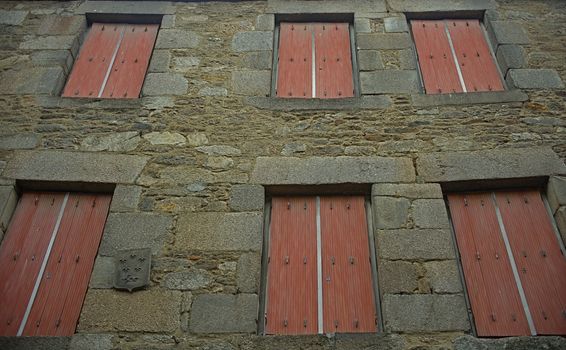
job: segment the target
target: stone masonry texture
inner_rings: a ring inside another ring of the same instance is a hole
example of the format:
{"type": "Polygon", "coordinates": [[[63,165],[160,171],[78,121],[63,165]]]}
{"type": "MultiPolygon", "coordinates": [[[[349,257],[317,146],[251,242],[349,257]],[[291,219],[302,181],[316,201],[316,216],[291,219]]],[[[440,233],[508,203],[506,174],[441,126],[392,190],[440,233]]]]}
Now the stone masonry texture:
{"type": "Polygon", "coordinates": [[[426,350],[565,348],[563,337],[504,337],[500,339],[480,339],[473,336],[444,195],[458,187],[473,191],[527,184],[537,186],[546,195],[561,238],[566,241],[566,87],[566,8],[562,1],[492,0],[348,0],[150,1],[0,1],[0,249],[21,192],[36,190],[110,192],[113,199],[74,337],[0,338],[1,349],[129,349],[262,350],[288,349],[343,350],[349,349],[426,350]],[[374,334],[300,335],[262,335],[268,249],[265,235],[270,228],[268,204],[276,196],[358,194],[366,197],[375,257],[379,331],[374,334]],[[338,21],[352,23],[355,97],[342,100],[275,98],[278,42],[276,38],[280,21],[338,21]],[[423,13],[431,18],[470,17],[481,19],[493,54],[506,86],[506,91],[433,95],[424,95],[409,20],[423,13]],[[93,20],[161,23],[140,97],[125,100],[66,98],[60,96],[93,20]],[[143,289],[131,293],[112,289],[118,250],[151,248],[150,283],[143,289]]]}

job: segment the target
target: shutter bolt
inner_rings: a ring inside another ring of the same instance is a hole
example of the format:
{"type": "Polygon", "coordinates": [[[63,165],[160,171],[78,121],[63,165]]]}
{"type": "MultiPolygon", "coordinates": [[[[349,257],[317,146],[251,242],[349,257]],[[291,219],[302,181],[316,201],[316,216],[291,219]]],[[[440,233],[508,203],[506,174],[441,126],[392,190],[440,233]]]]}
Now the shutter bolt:
{"type": "Polygon", "coordinates": [[[289,264],[289,256],[285,256],[284,260],[285,264],[289,264]]]}
{"type": "Polygon", "coordinates": [[[480,254],[477,250],[476,255],[476,260],[479,260],[477,261],[481,260],[480,254]]]}
{"type": "Polygon", "coordinates": [[[303,321],[303,325],[306,329],[307,325],[307,321],[305,318],[303,321]]]}
{"type": "Polygon", "coordinates": [[[78,263],[80,259],[80,257],[78,254],[75,259],[75,262],[78,263]]]}
{"type": "Polygon", "coordinates": [[[288,325],[288,321],[286,318],[284,321],[284,327],[287,327],[288,325]]]}
{"type": "Polygon", "coordinates": [[[307,262],[307,258],[305,255],[303,259],[303,264],[306,264],[307,262]]]}
{"type": "Polygon", "coordinates": [[[331,260],[332,265],[335,265],[335,257],[333,256],[332,255],[331,260]]]}
{"type": "Polygon", "coordinates": [[[468,206],[468,203],[467,198],[464,198],[464,205],[467,206],[468,206]]]}
{"type": "Polygon", "coordinates": [[[355,319],[354,322],[354,327],[357,328],[358,328],[359,323],[358,319],[355,319]]]}
{"type": "Polygon", "coordinates": [[[492,313],[491,316],[492,321],[495,322],[496,321],[496,317],[495,314],[492,313]]]}
{"type": "Polygon", "coordinates": [[[57,329],[59,327],[61,323],[61,319],[58,319],[56,322],[55,326],[56,326],[57,329]]]}
{"type": "Polygon", "coordinates": [[[290,205],[291,206],[289,201],[287,204],[287,209],[290,209],[290,205]]]}
{"type": "Polygon", "coordinates": [[[546,251],[544,250],[543,250],[540,252],[542,257],[546,257],[547,255],[546,251]]]}
{"type": "Polygon", "coordinates": [[[350,256],[349,259],[350,264],[353,265],[354,263],[354,257],[352,256],[350,256]]]}
{"type": "Polygon", "coordinates": [[[515,323],[517,320],[516,315],[514,314],[510,315],[512,316],[512,319],[515,323]]]}
{"type": "Polygon", "coordinates": [[[542,315],[545,320],[549,319],[548,318],[545,312],[543,311],[542,310],[542,315]]]}

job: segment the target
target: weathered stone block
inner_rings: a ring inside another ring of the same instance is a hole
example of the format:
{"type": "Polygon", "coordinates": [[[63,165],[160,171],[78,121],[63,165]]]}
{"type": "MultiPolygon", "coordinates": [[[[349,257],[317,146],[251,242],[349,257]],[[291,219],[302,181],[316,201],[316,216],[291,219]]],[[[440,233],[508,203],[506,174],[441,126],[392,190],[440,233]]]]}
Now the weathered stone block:
{"type": "Polygon", "coordinates": [[[78,46],[78,41],[76,35],[71,35],[67,36],[47,36],[32,38],[24,41],[20,44],[19,48],[23,50],[62,50],[66,49],[71,50],[74,46],[78,46]]]}
{"type": "Polygon", "coordinates": [[[358,66],[360,71],[367,71],[384,69],[383,63],[379,51],[375,50],[358,50],[358,66]]]}
{"type": "Polygon", "coordinates": [[[149,73],[146,77],[142,92],[142,95],[146,96],[163,95],[184,95],[188,90],[188,82],[184,75],[172,73],[149,73]]]}
{"type": "Polygon", "coordinates": [[[558,209],[554,216],[559,231],[563,241],[565,245],[566,243],[566,207],[560,207],[562,208],[558,209]]]}
{"type": "Polygon", "coordinates": [[[212,294],[203,294],[195,297],[192,305],[189,326],[191,332],[198,333],[256,333],[256,323],[258,304],[258,297],[254,294],[240,294],[234,295],[212,294]]]}
{"type": "Polygon", "coordinates": [[[28,149],[32,149],[36,147],[39,143],[39,139],[37,135],[33,134],[21,133],[22,134],[6,135],[0,135],[0,150],[28,149]]]}
{"type": "Polygon", "coordinates": [[[252,31],[250,32],[239,32],[234,35],[231,46],[234,51],[239,52],[252,51],[256,51],[273,50],[273,31],[252,31]]]}
{"type": "Polygon", "coordinates": [[[402,182],[413,182],[415,176],[411,158],[365,157],[313,157],[305,158],[283,157],[258,157],[251,178],[252,182],[266,185],[273,184],[324,184],[402,182]]]}
{"type": "Polygon", "coordinates": [[[547,198],[553,214],[557,211],[560,206],[566,206],[566,177],[562,176],[552,176],[549,180],[547,188],[547,198]]]}
{"type": "Polygon", "coordinates": [[[505,76],[508,70],[511,69],[523,68],[526,63],[526,54],[525,50],[522,46],[516,45],[500,45],[497,49],[496,57],[500,68],[504,76],[505,76]]]}
{"type": "Polygon", "coordinates": [[[151,248],[152,254],[154,255],[158,254],[162,246],[166,236],[172,224],[172,219],[164,215],[145,213],[111,213],[108,217],[99,250],[99,255],[109,256],[113,256],[118,250],[129,249],[151,248]]]}
{"type": "Polygon", "coordinates": [[[259,289],[260,276],[261,272],[261,259],[260,254],[256,253],[243,253],[238,260],[237,266],[236,281],[239,292],[248,293],[258,293],[259,289]]]}
{"type": "Polygon", "coordinates": [[[524,178],[566,173],[566,167],[560,158],[549,148],[532,147],[534,148],[515,148],[491,150],[485,150],[470,152],[447,152],[423,154],[417,160],[417,166],[419,175],[422,180],[430,182],[456,181],[490,179],[524,178]]]}
{"type": "Polygon", "coordinates": [[[193,70],[194,69],[200,65],[200,59],[197,57],[175,57],[173,66],[176,71],[180,71],[185,72],[189,70],[193,70]]]}
{"type": "Polygon", "coordinates": [[[332,111],[351,110],[368,109],[372,110],[379,109],[384,109],[390,107],[392,103],[390,96],[378,95],[367,95],[359,97],[335,99],[315,99],[293,98],[283,98],[261,97],[254,96],[244,98],[245,103],[261,109],[287,111],[308,111],[319,110],[332,111]]]}
{"type": "Polygon", "coordinates": [[[279,13],[349,13],[386,12],[387,10],[384,0],[352,0],[348,1],[334,0],[306,0],[289,2],[285,0],[268,0],[268,12],[279,13]]]}
{"type": "Polygon", "coordinates": [[[241,154],[240,150],[231,146],[225,145],[211,145],[209,146],[200,146],[195,149],[199,152],[204,153],[210,156],[237,156],[241,154]]]}
{"type": "Polygon", "coordinates": [[[213,279],[210,273],[205,270],[193,268],[185,271],[170,273],[165,276],[162,284],[165,288],[179,290],[195,290],[200,289],[206,287],[212,283],[213,279]]]}
{"type": "Polygon", "coordinates": [[[103,151],[126,152],[136,149],[141,140],[138,131],[130,131],[128,132],[120,132],[108,134],[96,135],[88,135],[81,143],[80,149],[86,151],[103,151]]]}
{"type": "Polygon", "coordinates": [[[69,350],[112,350],[113,348],[112,340],[113,334],[86,334],[80,333],[72,336],[69,350]]]}
{"type": "Polygon", "coordinates": [[[73,58],[71,54],[70,50],[45,50],[43,51],[33,51],[30,56],[32,63],[36,66],[59,66],[63,68],[65,73],[70,72],[73,64],[73,58]]]}
{"type": "Polygon", "coordinates": [[[186,144],[186,138],[179,133],[164,131],[166,132],[151,132],[143,135],[142,137],[146,140],[153,145],[171,145],[182,146],[186,144]]]}
{"type": "Polygon", "coordinates": [[[72,152],[56,150],[42,150],[40,151],[16,151],[3,172],[3,176],[16,179],[29,180],[56,181],[70,181],[104,183],[133,183],[138,177],[149,158],[142,156],[121,155],[80,152],[72,152]]]}
{"type": "Polygon", "coordinates": [[[112,257],[97,256],[90,279],[89,288],[100,289],[108,289],[113,288],[114,284],[114,280],[116,269],[115,259],[112,257]]]}
{"type": "Polygon", "coordinates": [[[0,186],[0,231],[5,232],[7,228],[12,215],[16,207],[18,201],[18,197],[13,186],[0,186]]]}
{"type": "Polygon", "coordinates": [[[264,14],[257,16],[255,29],[258,31],[273,31],[275,26],[275,15],[273,14],[264,14]]]}
{"type": "Polygon", "coordinates": [[[179,316],[181,305],[181,293],[177,292],[158,290],[139,291],[132,293],[104,290],[90,289],[87,293],[81,314],[78,329],[81,332],[93,331],[98,333],[108,331],[172,333],[178,330],[180,326],[179,316]]]}
{"type": "Polygon", "coordinates": [[[415,94],[411,95],[412,105],[415,107],[429,107],[434,106],[457,105],[486,104],[490,103],[499,104],[511,102],[523,102],[529,100],[529,98],[527,94],[519,90],[509,90],[505,91],[481,92],[475,92],[451,94],[415,94]]]}
{"type": "Polygon", "coordinates": [[[198,95],[201,96],[220,96],[224,97],[228,95],[228,91],[226,88],[220,87],[204,87],[198,91],[198,95]]]}
{"type": "Polygon", "coordinates": [[[176,29],[163,29],[159,31],[155,46],[155,49],[183,49],[194,48],[198,47],[201,40],[201,36],[191,31],[180,30],[176,29]]]}
{"type": "Polygon", "coordinates": [[[174,15],[163,15],[161,22],[160,28],[163,29],[170,29],[175,27],[176,21],[176,16],[174,15]]]}
{"type": "Polygon", "coordinates": [[[226,213],[203,212],[199,213],[189,213],[181,215],[178,220],[175,249],[180,251],[195,250],[210,250],[214,251],[233,250],[260,250],[262,242],[262,227],[263,215],[260,213],[226,213]]]}
{"type": "Polygon", "coordinates": [[[1,10],[0,13],[0,24],[7,25],[11,25],[13,26],[22,24],[29,12],[27,11],[13,11],[1,10]]]}
{"type": "Polygon", "coordinates": [[[412,206],[412,215],[413,221],[417,227],[424,228],[449,228],[448,216],[444,201],[441,199],[418,199],[413,201],[412,206]]]}
{"type": "Polygon", "coordinates": [[[425,229],[421,230],[411,229],[402,229],[400,230],[381,230],[377,231],[376,240],[377,249],[380,257],[384,259],[395,260],[432,260],[455,259],[451,233],[449,229],[425,229]]]}
{"type": "Polygon", "coordinates": [[[39,336],[27,337],[28,336],[20,337],[12,336],[14,337],[0,337],[0,349],[19,350],[51,350],[68,349],[71,339],[70,337],[57,337],[53,336],[43,337],[39,336]]]}
{"type": "MultiPolygon", "coordinates": [[[[388,334],[380,332],[376,334],[374,333],[337,333],[334,335],[335,341],[335,350],[341,350],[364,349],[368,350],[372,349],[377,350],[398,350],[407,348],[407,344],[401,335],[397,334],[388,334]]],[[[307,347],[304,349],[315,349],[307,347]]]]}
{"type": "Polygon", "coordinates": [[[271,88],[271,71],[265,70],[266,71],[247,70],[245,71],[236,71],[232,72],[232,88],[234,93],[238,94],[256,96],[269,96],[271,88]]]}
{"type": "Polygon", "coordinates": [[[446,293],[461,293],[463,290],[462,284],[459,273],[456,260],[447,260],[445,261],[437,261],[425,262],[424,265],[426,272],[426,276],[429,280],[432,292],[441,294],[446,293]]]}
{"type": "Polygon", "coordinates": [[[135,1],[117,1],[86,1],[79,6],[76,11],[77,14],[92,13],[100,13],[140,15],[143,14],[155,15],[162,14],[174,14],[176,9],[172,3],[160,1],[145,1],[141,2],[135,1]]]}
{"type": "Polygon", "coordinates": [[[492,40],[492,45],[513,44],[529,44],[529,39],[527,33],[524,29],[518,22],[502,21],[490,21],[487,28],[490,36],[492,40]]]}
{"type": "Polygon", "coordinates": [[[0,84],[0,94],[44,94],[53,95],[57,94],[62,90],[65,79],[63,67],[34,67],[27,69],[18,71],[8,70],[0,73],[0,81],[9,81],[11,84],[0,84]]]}
{"type": "Polygon", "coordinates": [[[154,50],[152,54],[148,70],[149,73],[163,72],[167,72],[169,69],[171,58],[171,54],[169,50],[154,50]]]}
{"type": "Polygon", "coordinates": [[[241,185],[234,185],[232,188],[231,196],[229,201],[229,205],[232,210],[237,211],[263,211],[265,202],[264,187],[259,185],[253,185],[243,184],[241,185]]]}
{"type": "Polygon", "coordinates": [[[38,29],[37,32],[40,35],[71,35],[79,33],[82,30],[86,29],[87,23],[85,16],[71,16],[49,15],[43,20],[38,29]]]}
{"type": "Polygon", "coordinates": [[[423,199],[427,198],[434,199],[439,199],[443,198],[442,190],[439,184],[376,184],[372,186],[372,196],[383,196],[402,197],[416,199],[423,199]]]}
{"type": "Polygon", "coordinates": [[[556,71],[552,69],[510,69],[506,77],[506,80],[509,85],[522,89],[557,89],[564,88],[564,84],[556,71]]]}
{"type": "Polygon", "coordinates": [[[383,305],[385,330],[391,332],[425,332],[448,331],[467,331],[470,327],[465,300],[462,295],[426,295],[422,294],[408,295],[397,295],[385,294],[383,300],[383,305]]]}
{"type": "Polygon", "coordinates": [[[566,348],[566,338],[557,336],[536,336],[512,337],[497,339],[481,339],[468,335],[463,335],[463,336],[456,338],[454,342],[454,350],[499,350],[503,349],[526,350],[536,349],[557,350],[561,350],[566,348]]]}
{"type": "Polygon", "coordinates": [[[413,49],[406,49],[404,50],[400,50],[399,53],[400,69],[405,70],[410,70],[417,69],[417,59],[413,49]]]}
{"type": "Polygon", "coordinates": [[[405,17],[388,17],[384,18],[384,23],[385,31],[389,33],[398,33],[409,32],[409,29],[407,21],[405,17]]]}
{"type": "Polygon", "coordinates": [[[369,50],[374,49],[392,50],[393,49],[403,49],[410,48],[412,44],[411,39],[408,33],[373,33],[371,34],[358,34],[356,43],[359,49],[369,50]]]}
{"type": "Polygon", "coordinates": [[[477,10],[495,9],[497,5],[495,0],[471,0],[466,1],[456,0],[428,0],[424,1],[402,0],[388,0],[388,3],[392,12],[419,12],[442,11],[454,11],[477,10]]]}
{"type": "Polygon", "coordinates": [[[248,52],[244,54],[243,59],[243,67],[254,70],[268,70],[272,68],[273,57],[272,56],[272,51],[259,51],[257,52],[248,52]]]}
{"type": "Polygon", "coordinates": [[[372,31],[370,20],[369,18],[359,18],[359,17],[354,19],[354,24],[355,32],[358,33],[371,33],[372,31]]]}
{"type": "Polygon", "coordinates": [[[419,92],[419,84],[417,72],[413,70],[382,70],[384,71],[360,72],[361,88],[362,94],[376,94],[393,93],[406,94],[419,92]]]}
{"type": "Polygon", "coordinates": [[[380,229],[387,228],[401,228],[406,225],[408,218],[408,212],[410,204],[409,200],[404,198],[386,197],[373,197],[372,203],[374,210],[374,217],[375,227],[380,229]]]}
{"type": "Polygon", "coordinates": [[[137,210],[141,195],[143,189],[139,186],[127,185],[117,185],[114,192],[110,209],[111,212],[131,212],[137,210]]]}
{"type": "Polygon", "coordinates": [[[379,285],[381,293],[412,293],[418,289],[418,280],[419,278],[416,265],[410,262],[398,261],[384,261],[379,265],[378,272],[380,281],[379,285]]]}

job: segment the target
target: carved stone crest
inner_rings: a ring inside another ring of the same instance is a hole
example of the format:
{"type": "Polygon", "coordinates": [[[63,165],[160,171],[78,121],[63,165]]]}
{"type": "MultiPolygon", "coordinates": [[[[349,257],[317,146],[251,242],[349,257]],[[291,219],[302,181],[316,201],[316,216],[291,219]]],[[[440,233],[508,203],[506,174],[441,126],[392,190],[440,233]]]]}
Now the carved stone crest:
{"type": "Polygon", "coordinates": [[[115,257],[116,261],[116,269],[114,281],[114,288],[119,289],[125,289],[131,292],[134,290],[142,288],[149,284],[151,261],[151,251],[148,247],[144,249],[120,250],[115,257]]]}

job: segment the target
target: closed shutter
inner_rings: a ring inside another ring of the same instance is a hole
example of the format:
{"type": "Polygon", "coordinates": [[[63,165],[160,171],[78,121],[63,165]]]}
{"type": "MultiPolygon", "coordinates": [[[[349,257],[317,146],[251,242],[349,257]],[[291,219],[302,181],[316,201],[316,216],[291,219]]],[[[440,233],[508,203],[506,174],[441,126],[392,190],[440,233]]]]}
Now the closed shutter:
{"type": "Polygon", "coordinates": [[[33,265],[32,271],[23,270],[21,274],[9,273],[6,280],[1,280],[0,310],[12,310],[1,317],[12,320],[7,328],[8,322],[2,323],[0,330],[2,335],[70,336],[74,333],[94,263],[111,199],[111,195],[86,194],[33,193],[23,194],[0,251],[0,273],[5,274],[7,266],[13,261],[15,266],[20,259],[22,265],[33,265]],[[36,259],[27,251],[20,251],[15,241],[29,241],[38,236],[42,242],[35,248],[36,259]],[[20,293],[16,300],[7,291],[14,290],[15,286],[20,293]],[[28,229],[25,221],[30,219],[34,222],[28,229]],[[12,259],[19,254],[20,258],[12,259]]]}
{"type": "Polygon", "coordinates": [[[280,26],[278,56],[276,96],[286,98],[341,98],[354,96],[351,49],[350,44],[349,23],[288,23],[282,22],[280,26]]]}
{"type": "Polygon", "coordinates": [[[412,20],[411,25],[414,39],[425,90],[427,94],[458,93],[463,91],[458,75],[456,66],[445,29],[444,21],[440,20],[412,20]]]}
{"type": "Polygon", "coordinates": [[[271,216],[268,275],[266,334],[309,334],[316,333],[318,328],[317,313],[317,255],[316,206],[314,197],[293,197],[285,198],[281,197],[272,199],[272,212],[271,216]]]}
{"type": "Polygon", "coordinates": [[[64,97],[138,98],[141,90],[157,34],[158,24],[145,24],[141,25],[127,24],[93,23],[77,58],[62,95],[64,97]]]}
{"type": "Polygon", "coordinates": [[[377,326],[371,272],[367,226],[363,197],[345,196],[333,197],[321,197],[320,208],[322,240],[323,297],[324,333],[334,333],[377,332],[377,326]]]}

